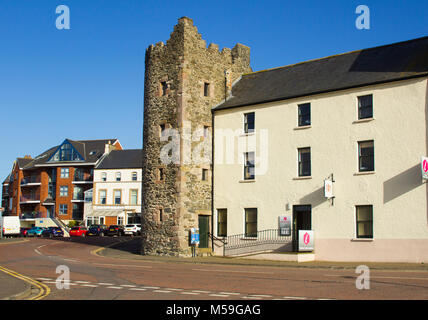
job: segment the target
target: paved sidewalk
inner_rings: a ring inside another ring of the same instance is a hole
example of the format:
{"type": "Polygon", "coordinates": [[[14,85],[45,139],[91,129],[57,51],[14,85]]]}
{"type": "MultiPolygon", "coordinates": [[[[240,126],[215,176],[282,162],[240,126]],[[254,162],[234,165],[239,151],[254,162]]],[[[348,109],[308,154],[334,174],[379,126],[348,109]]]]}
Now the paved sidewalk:
{"type": "Polygon", "coordinates": [[[244,258],[234,257],[221,257],[217,256],[209,257],[182,258],[174,257],[152,256],[142,256],[140,253],[141,241],[138,237],[129,241],[119,243],[98,251],[98,255],[111,258],[152,261],[177,262],[199,264],[217,264],[240,265],[265,266],[282,267],[317,268],[342,269],[354,269],[360,265],[366,265],[371,269],[388,270],[428,271],[428,264],[394,263],[351,262],[326,262],[322,261],[300,262],[261,260],[251,259],[248,256],[244,258]]]}
{"type": "Polygon", "coordinates": [[[14,277],[1,271],[0,272],[0,300],[9,299],[13,299],[11,300],[17,299],[26,292],[30,290],[30,286],[24,281],[20,279],[14,277]]]}

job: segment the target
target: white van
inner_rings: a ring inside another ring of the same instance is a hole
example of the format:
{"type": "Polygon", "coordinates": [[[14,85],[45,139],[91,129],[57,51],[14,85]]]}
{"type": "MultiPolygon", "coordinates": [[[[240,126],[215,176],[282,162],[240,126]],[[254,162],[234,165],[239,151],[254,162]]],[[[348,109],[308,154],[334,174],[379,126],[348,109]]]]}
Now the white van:
{"type": "Polygon", "coordinates": [[[20,236],[20,220],[18,216],[7,216],[2,218],[2,221],[0,221],[1,226],[3,229],[3,236],[7,237],[12,236],[20,236]]]}

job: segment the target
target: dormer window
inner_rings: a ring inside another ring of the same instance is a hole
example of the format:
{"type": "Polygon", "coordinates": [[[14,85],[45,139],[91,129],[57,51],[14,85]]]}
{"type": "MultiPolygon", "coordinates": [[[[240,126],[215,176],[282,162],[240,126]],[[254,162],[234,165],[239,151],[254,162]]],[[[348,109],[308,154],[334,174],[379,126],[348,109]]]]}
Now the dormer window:
{"type": "Polygon", "coordinates": [[[49,161],[53,162],[60,161],[81,161],[85,160],[82,157],[68,141],[66,140],[57,150],[54,154],[49,161]]]}

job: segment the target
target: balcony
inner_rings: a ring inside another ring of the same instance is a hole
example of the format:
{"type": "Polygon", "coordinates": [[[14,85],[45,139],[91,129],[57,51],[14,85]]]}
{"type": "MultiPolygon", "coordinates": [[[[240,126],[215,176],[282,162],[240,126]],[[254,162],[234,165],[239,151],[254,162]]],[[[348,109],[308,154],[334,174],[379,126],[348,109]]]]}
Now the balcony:
{"type": "Polygon", "coordinates": [[[82,210],[80,210],[74,211],[73,209],[72,218],[74,220],[83,220],[83,217],[84,215],[82,210]]]}
{"type": "Polygon", "coordinates": [[[73,180],[72,184],[89,184],[93,183],[93,176],[89,174],[75,174],[73,180]]]}
{"type": "Polygon", "coordinates": [[[84,193],[82,192],[77,192],[79,193],[74,193],[73,195],[72,202],[84,202],[84,193]]]}
{"type": "Polygon", "coordinates": [[[44,214],[40,212],[25,212],[20,215],[20,219],[32,219],[45,218],[45,214],[44,214]]]}
{"type": "Polygon", "coordinates": [[[20,198],[20,204],[23,204],[40,203],[40,194],[23,194],[20,198]]]}
{"type": "Polygon", "coordinates": [[[21,187],[28,186],[37,186],[41,185],[41,181],[40,176],[29,176],[24,178],[23,178],[20,183],[21,187]]]}

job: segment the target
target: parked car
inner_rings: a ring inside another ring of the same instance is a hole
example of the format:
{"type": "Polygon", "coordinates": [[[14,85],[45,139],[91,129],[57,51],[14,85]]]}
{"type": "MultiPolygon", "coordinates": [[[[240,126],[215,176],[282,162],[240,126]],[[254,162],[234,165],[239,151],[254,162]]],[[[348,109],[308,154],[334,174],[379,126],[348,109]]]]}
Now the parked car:
{"type": "Polygon", "coordinates": [[[49,238],[58,237],[63,237],[64,235],[64,233],[62,229],[58,227],[48,227],[47,229],[42,232],[42,236],[45,237],[51,237],[49,238]]]}
{"type": "Polygon", "coordinates": [[[103,236],[107,234],[109,229],[108,226],[104,225],[91,225],[88,230],[88,236],[103,236]]]}
{"type": "Polygon", "coordinates": [[[20,228],[20,233],[21,237],[27,237],[27,233],[30,228],[26,227],[28,228],[20,228]]]}
{"type": "Polygon", "coordinates": [[[39,227],[33,227],[28,230],[27,231],[27,236],[35,236],[39,237],[43,234],[41,233],[47,228],[39,227]]]}
{"type": "Polygon", "coordinates": [[[71,229],[69,233],[71,237],[85,237],[87,235],[88,231],[89,230],[85,227],[81,226],[77,226],[72,228],[71,229]]]}
{"type": "Polygon", "coordinates": [[[125,235],[129,235],[133,236],[140,235],[141,233],[141,224],[129,224],[125,226],[124,231],[125,235]]]}
{"type": "Polygon", "coordinates": [[[108,231],[107,235],[110,236],[123,236],[124,234],[124,226],[122,225],[110,225],[108,229],[108,231]]]}

